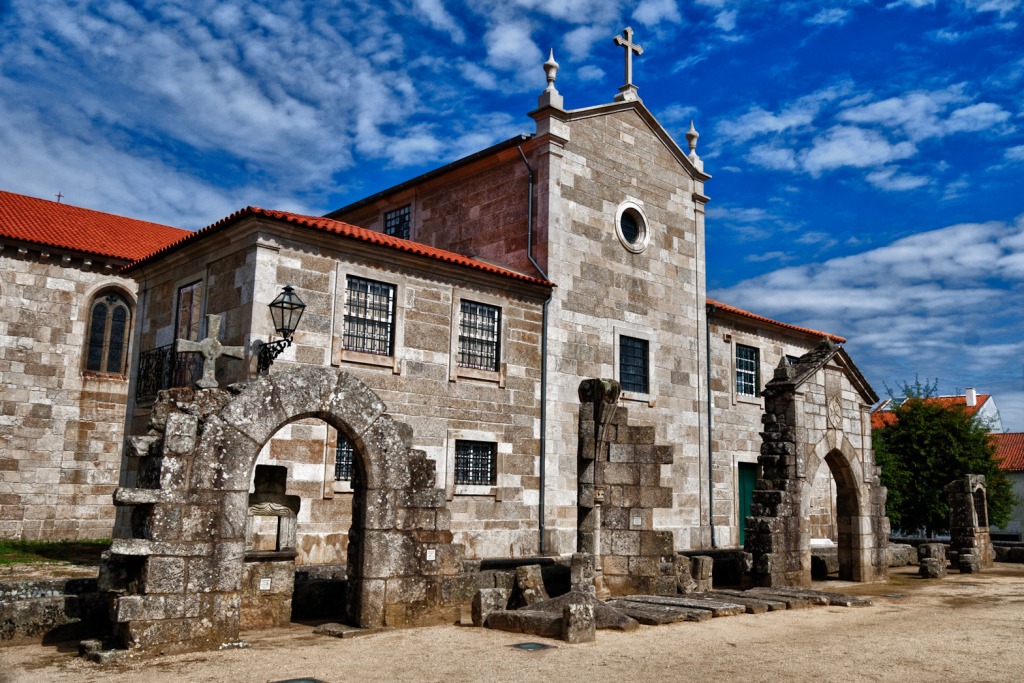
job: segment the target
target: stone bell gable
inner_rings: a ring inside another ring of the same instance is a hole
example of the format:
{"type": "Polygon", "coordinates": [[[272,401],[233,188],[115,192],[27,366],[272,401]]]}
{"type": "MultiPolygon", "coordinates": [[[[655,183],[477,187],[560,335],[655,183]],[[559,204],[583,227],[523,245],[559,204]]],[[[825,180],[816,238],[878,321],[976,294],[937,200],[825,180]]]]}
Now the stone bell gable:
{"type": "Polygon", "coordinates": [[[884,578],[887,572],[886,552],[889,524],[885,512],[886,489],[881,484],[871,445],[870,407],[878,398],[842,348],[825,339],[818,348],[799,358],[792,366],[783,362],[763,391],[765,399],[761,454],[758,461],[763,471],[755,486],[752,516],[747,518],[746,549],[754,555],[753,581],[762,586],[807,586],[811,580],[809,504],[814,480],[821,467],[827,467],[835,478],[838,530],[839,575],[843,580],[868,581],[884,578]]]}

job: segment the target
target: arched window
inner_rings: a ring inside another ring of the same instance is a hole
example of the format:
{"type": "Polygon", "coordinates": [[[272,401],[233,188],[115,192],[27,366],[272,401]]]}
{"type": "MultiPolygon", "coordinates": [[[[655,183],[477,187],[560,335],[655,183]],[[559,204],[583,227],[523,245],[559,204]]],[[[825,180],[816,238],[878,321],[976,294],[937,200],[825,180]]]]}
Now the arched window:
{"type": "Polygon", "coordinates": [[[95,299],[90,310],[86,364],[86,370],[107,373],[124,374],[127,360],[128,343],[131,325],[131,309],[126,299],[115,293],[104,293],[95,299]]]}

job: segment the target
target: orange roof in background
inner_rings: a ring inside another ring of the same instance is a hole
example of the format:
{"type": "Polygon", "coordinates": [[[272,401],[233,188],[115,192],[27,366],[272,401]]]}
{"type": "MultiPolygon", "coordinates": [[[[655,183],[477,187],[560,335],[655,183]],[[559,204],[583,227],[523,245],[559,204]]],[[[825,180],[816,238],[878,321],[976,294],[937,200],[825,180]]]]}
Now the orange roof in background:
{"type": "Polygon", "coordinates": [[[871,425],[872,429],[878,429],[890,425],[896,421],[896,413],[891,411],[884,411],[880,409],[876,409],[871,415],[871,425]]]}
{"type": "Polygon", "coordinates": [[[163,254],[193,242],[236,223],[248,217],[264,217],[283,221],[297,225],[330,233],[404,252],[427,257],[432,259],[529,283],[550,286],[555,286],[546,280],[525,275],[505,268],[416,242],[395,237],[328,218],[303,215],[249,206],[203,229],[191,234],[185,239],[148,254],[123,269],[129,270],[154,260],[163,254]]]}
{"type": "Polygon", "coordinates": [[[993,433],[989,436],[996,444],[996,459],[999,463],[1002,470],[1012,472],[1024,472],[1024,433],[993,433]]]}
{"type": "Polygon", "coordinates": [[[129,261],[137,259],[192,234],[186,230],[13,193],[0,191],[0,238],[7,238],[29,243],[129,261]]]}
{"type": "MultiPolygon", "coordinates": [[[[967,414],[972,416],[976,414],[991,395],[983,394],[976,394],[976,404],[968,408],[966,395],[930,397],[923,400],[940,406],[947,409],[952,408],[959,408],[964,410],[967,414]]],[[[896,419],[895,409],[890,407],[892,403],[892,399],[887,399],[874,409],[871,416],[872,428],[877,429],[892,424],[896,419]]]]}
{"type": "Polygon", "coordinates": [[[741,309],[707,298],[706,303],[727,312],[761,322],[769,323],[784,328],[801,332],[822,338],[827,338],[836,343],[841,344],[846,342],[845,338],[828,333],[812,329],[784,323],[741,309]]]}

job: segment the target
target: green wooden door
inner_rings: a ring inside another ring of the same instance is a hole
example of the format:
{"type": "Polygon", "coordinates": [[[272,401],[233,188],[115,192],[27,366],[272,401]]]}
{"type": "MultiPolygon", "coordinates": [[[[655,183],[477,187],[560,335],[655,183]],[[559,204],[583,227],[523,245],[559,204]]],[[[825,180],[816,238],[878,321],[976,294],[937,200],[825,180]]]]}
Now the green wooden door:
{"type": "Polygon", "coordinates": [[[739,463],[738,474],[739,521],[739,537],[740,545],[745,544],[746,526],[746,518],[751,515],[753,496],[758,470],[758,465],[749,463],[739,463]]]}

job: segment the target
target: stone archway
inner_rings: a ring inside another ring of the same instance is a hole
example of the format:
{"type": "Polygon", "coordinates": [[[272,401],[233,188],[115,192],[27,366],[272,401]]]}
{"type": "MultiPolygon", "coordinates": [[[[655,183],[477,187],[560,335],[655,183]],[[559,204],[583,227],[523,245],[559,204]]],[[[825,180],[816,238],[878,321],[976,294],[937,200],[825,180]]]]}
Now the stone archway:
{"type": "Polygon", "coordinates": [[[238,639],[242,573],[250,482],[260,449],[283,425],[304,418],[318,418],[346,434],[356,445],[353,479],[354,498],[348,573],[348,619],[362,627],[410,625],[452,620],[460,593],[464,548],[451,542],[444,490],[435,487],[435,465],[423,452],[411,448],[412,429],[387,415],[384,403],[355,377],[334,368],[304,366],[224,389],[163,391],[153,409],[148,435],[129,439],[129,454],[140,459],[138,488],[117,490],[114,503],[132,508],[131,538],[115,540],[101,570],[101,587],[114,593],[113,615],[121,646],[146,649],[203,649],[238,639]]]}
{"type": "Polygon", "coordinates": [[[886,489],[881,485],[870,444],[870,406],[877,398],[843,350],[826,341],[791,366],[782,363],[764,389],[765,412],[762,419],[761,478],[756,482],[751,516],[747,518],[746,549],[754,555],[753,583],[763,586],[810,586],[811,564],[809,506],[815,477],[822,466],[827,466],[836,480],[840,578],[857,581],[872,581],[886,577],[889,524],[885,512],[886,489]]]}

